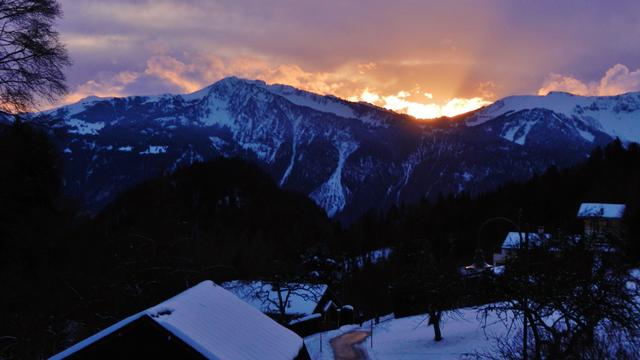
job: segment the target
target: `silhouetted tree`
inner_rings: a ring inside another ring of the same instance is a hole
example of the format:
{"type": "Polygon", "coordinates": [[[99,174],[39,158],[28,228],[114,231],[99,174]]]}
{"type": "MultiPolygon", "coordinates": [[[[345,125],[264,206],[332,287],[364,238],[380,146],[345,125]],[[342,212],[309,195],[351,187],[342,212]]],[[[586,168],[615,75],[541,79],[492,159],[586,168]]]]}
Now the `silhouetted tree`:
{"type": "Polygon", "coordinates": [[[36,105],[39,100],[54,101],[60,96],[65,94],[67,90],[63,68],[70,64],[66,49],[60,41],[58,33],[53,28],[54,22],[61,14],[60,5],[54,0],[1,0],[0,5],[0,110],[12,113],[17,113],[26,111],[36,105]]]}
{"type": "Polygon", "coordinates": [[[64,272],[71,257],[66,247],[70,221],[60,205],[61,185],[60,171],[57,151],[44,132],[38,130],[27,124],[17,121],[9,125],[0,125],[0,205],[0,291],[3,295],[0,299],[0,352],[0,358],[41,358],[46,356],[44,343],[50,341],[53,336],[47,329],[59,314],[60,293],[65,291],[59,279],[64,272]]]}
{"type": "Polygon", "coordinates": [[[428,316],[428,324],[434,327],[434,341],[441,341],[443,337],[441,329],[442,321],[447,312],[454,314],[462,292],[462,283],[460,275],[447,248],[432,244],[425,240],[413,240],[410,245],[399,248],[396,256],[398,277],[396,286],[399,296],[405,297],[404,306],[414,307],[416,313],[426,312],[428,316]],[[405,302],[407,298],[411,299],[409,303],[405,302]]]}

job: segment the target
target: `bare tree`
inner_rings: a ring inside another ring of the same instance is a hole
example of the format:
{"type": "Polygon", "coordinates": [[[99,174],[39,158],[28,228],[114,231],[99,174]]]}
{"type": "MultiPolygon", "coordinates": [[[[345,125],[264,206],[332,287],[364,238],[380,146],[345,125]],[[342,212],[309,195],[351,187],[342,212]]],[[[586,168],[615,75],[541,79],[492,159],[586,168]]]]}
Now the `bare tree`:
{"type": "Polygon", "coordinates": [[[263,283],[260,291],[263,295],[262,298],[269,306],[273,306],[277,311],[280,319],[287,319],[288,308],[291,306],[292,302],[304,302],[319,303],[324,292],[325,286],[321,285],[304,283],[296,283],[277,281],[272,281],[269,283],[263,283]],[[275,294],[275,296],[269,296],[269,294],[275,294]]]}
{"type": "Polygon", "coordinates": [[[523,327],[531,336],[527,343],[527,352],[536,359],[552,358],[575,359],[637,358],[640,335],[640,295],[638,282],[640,277],[631,269],[621,253],[594,251],[583,242],[575,244],[569,236],[545,248],[539,248],[530,269],[522,271],[520,256],[507,263],[507,270],[496,282],[496,291],[505,300],[483,306],[481,313],[485,320],[492,314],[503,320],[509,328],[516,331],[498,344],[496,352],[490,357],[507,359],[524,357],[523,345],[514,339],[522,335],[523,327]],[[528,327],[517,326],[526,322],[528,327]]]}
{"type": "Polygon", "coordinates": [[[223,286],[244,300],[259,307],[265,313],[269,314],[281,323],[286,324],[295,318],[300,316],[302,310],[313,311],[309,306],[320,302],[328,286],[324,284],[319,284],[317,274],[320,269],[311,250],[307,250],[308,253],[300,255],[296,261],[273,260],[274,269],[272,274],[260,280],[252,281],[232,281],[223,286]]]}
{"type": "Polygon", "coordinates": [[[0,110],[15,114],[33,109],[41,100],[52,102],[67,92],[63,68],[71,64],[66,49],[60,41],[58,32],[53,29],[54,22],[61,14],[60,5],[54,0],[0,0],[0,110]]]}
{"type": "Polygon", "coordinates": [[[286,324],[295,316],[301,314],[296,314],[297,308],[290,308],[293,306],[305,303],[319,303],[326,289],[326,285],[282,281],[278,279],[272,279],[261,281],[239,281],[227,283],[223,286],[249,303],[258,305],[262,311],[275,317],[280,322],[286,324]]]}

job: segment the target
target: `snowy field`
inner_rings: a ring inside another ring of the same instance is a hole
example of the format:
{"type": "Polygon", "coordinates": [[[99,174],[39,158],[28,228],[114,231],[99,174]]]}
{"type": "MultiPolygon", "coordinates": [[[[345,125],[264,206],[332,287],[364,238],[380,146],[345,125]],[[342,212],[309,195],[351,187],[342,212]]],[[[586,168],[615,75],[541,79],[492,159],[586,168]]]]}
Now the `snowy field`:
{"type": "MultiPolygon", "coordinates": [[[[465,308],[460,310],[455,314],[446,318],[442,326],[443,340],[439,342],[434,341],[433,327],[427,325],[428,321],[425,315],[386,320],[373,327],[373,348],[369,337],[361,345],[371,359],[399,359],[403,360],[424,359],[463,359],[476,352],[489,352],[495,344],[495,339],[504,335],[507,330],[504,324],[493,317],[489,318],[485,328],[476,308],[465,308]]],[[[350,331],[359,330],[370,331],[370,324],[366,323],[362,328],[356,325],[348,325],[336,330],[320,334],[315,334],[306,338],[305,342],[312,359],[317,360],[333,359],[329,341],[333,338],[350,331]],[[322,352],[320,352],[320,338],[322,338],[322,352]]]]}
{"type": "MultiPolygon", "coordinates": [[[[374,360],[388,359],[395,360],[433,359],[437,360],[452,359],[471,359],[475,353],[489,353],[495,350],[496,340],[507,335],[508,330],[507,325],[494,314],[489,314],[486,323],[480,318],[478,308],[462,308],[455,313],[446,315],[441,326],[443,338],[441,342],[435,342],[433,327],[428,325],[428,320],[426,315],[415,316],[395,319],[392,314],[382,318],[379,324],[373,326],[373,347],[369,337],[360,346],[367,354],[369,359],[374,360]]],[[[345,333],[358,330],[371,331],[371,322],[365,322],[362,327],[355,325],[347,325],[335,330],[309,336],[304,340],[312,360],[327,360],[334,359],[330,344],[330,340],[345,333]]],[[[634,278],[640,279],[640,269],[634,269],[631,273],[634,278]]],[[[511,330],[513,335],[520,330],[517,322],[511,330]]],[[[636,283],[628,282],[627,287],[635,290],[636,283]]]]}

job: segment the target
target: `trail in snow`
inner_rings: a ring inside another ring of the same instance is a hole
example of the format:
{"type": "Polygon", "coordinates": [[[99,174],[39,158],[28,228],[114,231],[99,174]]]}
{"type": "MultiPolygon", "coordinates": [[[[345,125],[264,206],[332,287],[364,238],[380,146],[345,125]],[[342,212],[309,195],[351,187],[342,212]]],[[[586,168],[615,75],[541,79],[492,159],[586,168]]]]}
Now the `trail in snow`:
{"type": "Polygon", "coordinates": [[[341,335],[330,340],[330,342],[334,355],[334,359],[339,360],[364,360],[368,359],[366,353],[359,345],[366,340],[370,333],[366,331],[359,331],[355,330],[341,335]]]}

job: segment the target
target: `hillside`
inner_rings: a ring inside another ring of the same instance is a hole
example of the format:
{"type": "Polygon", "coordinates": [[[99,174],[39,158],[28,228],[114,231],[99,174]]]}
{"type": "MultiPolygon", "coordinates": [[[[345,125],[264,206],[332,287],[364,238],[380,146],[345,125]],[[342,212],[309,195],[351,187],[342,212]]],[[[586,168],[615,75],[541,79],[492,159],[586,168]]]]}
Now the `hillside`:
{"type": "MultiPolygon", "coordinates": [[[[461,248],[470,251],[478,240],[477,230],[484,221],[492,217],[506,216],[516,221],[520,212],[523,226],[528,225],[532,230],[543,225],[549,232],[561,229],[578,233],[583,225],[575,218],[581,202],[627,203],[626,223],[631,231],[630,236],[640,236],[636,223],[640,207],[640,149],[636,143],[625,149],[620,142],[614,142],[602,149],[596,149],[586,162],[564,169],[554,167],[526,181],[507,183],[493,191],[474,196],[467,194],[444,196],[436,200],[392,209],[381,217],[366,217],[353,224],[352,229],[366,229],[363,237],[374,243],[393,236],[401,241],[422,238],[434,238],[444,242],[450,236],[462,243],[461,248]]],[[[496,248],[509,228],[508,224],[497,224],[483,230],[483,243],[487,251],[496,248]]],[[[640,249],[631,241],[638,255],[640,249]]]]}

